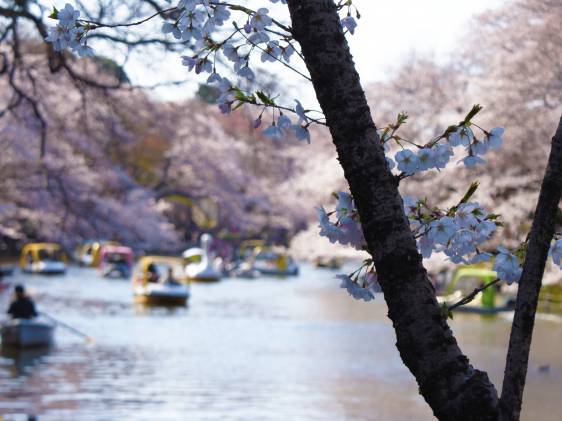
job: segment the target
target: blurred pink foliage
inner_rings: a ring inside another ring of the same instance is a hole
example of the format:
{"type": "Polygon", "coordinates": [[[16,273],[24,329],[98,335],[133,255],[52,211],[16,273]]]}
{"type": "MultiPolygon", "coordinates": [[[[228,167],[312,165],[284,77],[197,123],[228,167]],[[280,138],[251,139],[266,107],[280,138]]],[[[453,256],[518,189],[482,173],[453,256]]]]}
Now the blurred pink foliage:
{"type": "MultiPolygon", "coordinates": [[[[41,126],[30,103],[23,101],[0,119],[0,234],[23,239],[34,237],[62,241],[68,244],[92,237],[117,238],[144,248],[173,249],[186,237],[182,204],[161,198],[176,192],[196,200],[210,198],[220,210],[220,226],[234,232],[258,232],[267,226],[283,227],[294,233],[314,220],[314,207],[328,199],[331,192],[345,189],[345,182],[332,145],[322,128],[314,128],[313,143],[307,147],[294,140],[282,141],[260,138],[260,130],[251,129],[256,110],[240,110],[224,118],[213,106],[194,100],[179,104],[162,103],[126,83],[116,84],[120,68],[105,58],[78,59],[63,54],[66,67],[104,87],[96,89],[66,71],[50,73],[44,44],[22,37],[19,68],[13,73],[20,89],[36,100],[47,121],[46,157],[39,159],[41,126]]],[[[473,180],[481,184],[475,199],[504,217],[503,244],[517,245],[527,233],[542,173],[550,137],[562,106],[562,91],[559,59],[562,55],[562,36],[558,28],[562,15],[561,3],[550,0],[519,0],[476,18],[472,25],[480,29],[467,35],[448,63],[438,64],[430,58],[412,58],[394,71],[392,79],[368,87],[376,122],[381,127],[395,120],[397,113],[406,110],[411,117],[401,131],[404,137],[424,141],[436,135],[474,103],[486,104],[478,120],[485,128],[499,125],[506,128],[504,149],[487,157],[491,165],[470,169],[455,165],[443,171],[418,174],[402,186],[404,194],[429,196],[434,205],[445,206],[456,200],[473,180]]],[[[298,254],[305,257],[333,252],[333,246],[316,235],[315,221],[310,231],[297,238],[298,254]]],[[[5,78],[0,80],[0,103],[9,103],[15,91],[5,78]]],[[[0,51],[11,57],[10,43],[2,43],[0,51]]],[[[174,50],[177,44],[164,44],[160,34],[155,42],[174,50]]],[[[147,12],[130,8],[132,14],[147,12]]],[[[142,28],[134,34],[142,36],[142,28]]],[[[125,49],[127,42],[118,42],[125,49]]]]}
{"type": "MultiPolygon", "coordinates": [[[[38,239],[58,241],[70,246],[84,239],[95,238],[116,239],[139,248],[158,250],[174,250],[181,246],[186,227],[173,225],[168,210],[183,205],[165,200],[167,192],[178,192],[195,201],[201,198],[211,199],[219,208],[220,226],[239,232],[259,232],[264,226],[283,227],[291,230],[304,223],[301,203],[292,192],[290,175],[295,174],[295,160],[301,147],[297,141],[284,143],[261,139],[251,127],[251,116],[242,113],[224,117],[212,106],[195,99],[182,105],[153,101],[147,93],[127,87],[118,90],[98,89],[74,83],[63,73],[49,73],[41,49],[35,51],[36,43],[30,43],[23,56],[26,68],[33,68],[35,84],[23,77],[18,82],[20,87],[33,93],[47,121],[47,140],[44,158],[40,158],[39,125],[28,104],[24,103],[4,115],[0,122],[0,143],[2,164],[0,170],[0,234],[21,240],[38,239]]],[[[78,60],[82,73],[110,83],[114,75],[94,59],[78,60]]],[[[8,101],[13,89],[5,80],[0,80],[0,99],[8,101]]]]}

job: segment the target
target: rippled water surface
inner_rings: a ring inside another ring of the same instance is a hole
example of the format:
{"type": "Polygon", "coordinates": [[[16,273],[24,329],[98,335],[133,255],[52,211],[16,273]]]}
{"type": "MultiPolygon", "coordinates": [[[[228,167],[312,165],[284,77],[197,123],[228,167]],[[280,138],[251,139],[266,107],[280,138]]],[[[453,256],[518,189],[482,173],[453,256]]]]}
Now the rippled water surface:
{"type": "MultiPolygon", "coordinates": [[[[25,277],[26,283],[42,310],[93,336],[96,342],[89,344],[59,327],[56,333],[56,345],[49,351],[2,352],[0,359],[0,413],[7,421],[20,419],[17,414],[37,414],[39,421],[160,420],[433,420],[430,410],[418,395],[414,380],[400,361],[394,345],[394,335],[381,297],[374,303],[357,303],[339,290],[331,272],[303,266],[299,278],[243,280],[226,279],[216,284],[193,284],[189,307],[174,310],[133,306],[130,283],[126,281],[101,279],[94,270],[73,268],[63,277],[25,277]]],[[[524,420],[559,420],[562,407],[562,325],[557,318],[543,318],[537,322],[524,405],[524,420]]],[[[459,342],[474,364],[488,371],[496,382],[501,378],[510,319],[501,317],[485,319],[478,316],[458,315],[452,323],[459,342]]],[[[0,306],[6,306],[10,297],[6,292],[0,298],[0,306]]],[[[17,273],[10,281],[24,280],[17,273]]]]}

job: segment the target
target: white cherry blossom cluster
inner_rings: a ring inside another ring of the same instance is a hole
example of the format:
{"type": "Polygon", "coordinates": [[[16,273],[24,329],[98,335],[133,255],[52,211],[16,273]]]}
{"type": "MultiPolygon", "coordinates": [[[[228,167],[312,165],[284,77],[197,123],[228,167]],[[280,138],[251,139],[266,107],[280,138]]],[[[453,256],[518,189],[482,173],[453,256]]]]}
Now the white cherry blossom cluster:
{"type": "MultiPolygon", "coordinates": [[[[454,155],[454,148],[461,147],[465,149],[466,156],[460,160],[466,167],[473,167],[478,164],[482,164],[486,162],[481,157],[491,150],[495,149],[499,149],[503,141],[504,129],[498,127],[489,131],[481,130],[483,134],[480,138],[476,137],[469,123],[468,124],[456,126],[454,130],[451,130],[440,139],[418,148],[417,152],[410,149],[402,149],[395,154],[394,159],[387,158],[390,169],[397,167],[398,171],[408,176],[412,175],[416,173],[433,169],[442,169],[446,167],[454,155]],[[439,142],[443,139],[446,142],[439,142]]],[[[386,150],[389,150],[388,143],[390,139],[382,139],[386,150]]]]}
{"type": "Polygon", "coordinates": [[[262,91],[250,92],[245,92],[239,88],[233,86],[228,78],[219,76],[217,73],[212,73],[208,79],[208,84],[215,84],[220,93],[217,102],[221,112],[227,114],[242,104],[250,104],[262,107],[262,110],[258,117],[253,121],[253,128],[258,130],[262,125],[262,118],[263,114],[268,107],[272,107],[274,115],[270,125],[262,131],[262,135],[276,139],[283,139],[292,136],[299,140],[310,143],[310,133],[308,127],[312,124],[312,120],[307,116],[307,112],[298,99],[295,99],[295,104],[294,108],[278,107],[272,99],[262,91]],[[295,123],[283,110],[294,114],[298,118],[295,123]],[[275,118],[275,110],[279,110],[277,120],[275,118]]]}
{"type": "Polygon", "coordinates": [[[494,259],[493,267],[500,279],[511,283],[519,280],[521,273],[519,259],[502,246],[498,247],[497,252],[493,253],[480,251],[479,247],[492,237],[498,226],[497,215],[487,213],[477,202],[464,202],[444,212],[427,209],[429,214],[425,212],[426,204],[422,201],[417,201],[409,197],[404,197],[404,204],[405,211],[409,218],[412,231],[417,238],[418,249],[424,258],[428,258],[434,253],[443,252],[454,264],[472,264],[486,262],[494,259]]]}
{"type": "MultiPolygon", "coordinates": [[[[310,143],[310,133],[308,129],[311,122],[299,100],[295,99],[296,104],[293,110],[298,119],[297,123],[294,123],[289,116],[282,113],[281,112],[276,122],[273,118],[270,126],[263,130],[263,135],[278,139],[282,139],[290,135],[294,135],[299,140],[310,143]]],[[[261,114],[254,123],[254,127],[257,128],[261,123],[261,114]]]]}
{"type": "Polygon", "coordinates": [[[354,202],[350,194],[345,192],[340,192],[336,194],[338,201],[335,211],[327,213],[323,207],[316,208],[320,226],[320,235],[328,238],[331,243],[338,243],[351,246],[359,250],[364,250],[366,246],[365,240],[357,212],[355,208],[354,202]],[[335,220],[330,219],[335,213],[335,220]]]}
{"type": "MultiPolygon", "coordinates": [[[[443,253],[455,264],[471,264],[494,261],[493,268],[497,273],[499,279],[504,280],[509,284],[520,279],[521,269],[519,258],[500,245],[495,253],[480,250],[481,246],[493,236],[499,224],[497,215],[488,213],[479,203],[468,201],[478,186],[475,182],[458,204],[446,210],[429,207],[425,200],[417,200],[408,196],[404,197],[404,210],[410,222],[410,227],[417,240],[418,249],[423,258],[428,258],[434,253],[443,253]]],[[[366,245],[352,196],[344,191],[335,194],[338,200],[335,211],[328,213],[321,207],[317,209],[321,236],[325,236],[333,243],[352,246],[360,250],[366,250],[366,245]],[[335,220],[331,218],[335,214],[335,220]]],[[[358,275],[337,275],[342,281],[341,285],[355,298],[369,301],[372,294],[380,289],[379,285],[366,280],[365,276],[369,273],[376,277],[375,270],[372,266],[362,277],[358,275]]],[[[552,245],[551,254],[555,263],[562,266],[562,239],[552,245]]],[[[359,275],[366,264],[359,269],[359,275]]]]}
{"type": "Polygon", "coordinates": [[[69,48],[76,52],[80,57],[93,56],[93,49],[87,45],[87,33],[89,29],[89,25],[83,25],[78,22],[80,12],[75,10],[73,6],[67,3],[60,11],[55,8],[49,17],[58,20],[58,24],[54,27],[50,28],[46,41],[51,42],[56,51],[61,51],[69,48]]]}
{"type": "Polygon", "coordinates": [[[498,253],[495,258],[493,267],[494,271],[496,271],[498,278],[507,281],[508,285],[519,281],[522,271],[519,260],[516,256],[503,247],[499,246],[498,249],[498,253]]]}
{"type": "Polygon", "coordinates": [[[496,215],[487,213],[478,203],[465,201],[446,211],[431,208],[422,200],[416,200],[406,195],[404,199],[404,210],[410,222],[410,226],[417,239],[418,249],[424,258],[428,258],[435,252],[444,252],[453,263],[461,263],[468,264],[489,261],[492,257],[491,253],[480,252],[479,247],[490,238],[497,228],[496,215]]]}
{"type": "Polygon", "coordinates": [[[190,42],[195,54],[182,56],[182,62],[191,71],[195,69],[195,73],[216,73],[216,54],[221,52],[226,60],[230,63],[235,74],[250,81],[255,80],[255,74],[250,66],[251,54],[255,49],[261,50],[261,62],[281,60],[290,61],[290,57],[295,51],[291,43],[291,37],[288,33],[282,39],[286,42],[282,45],[279,40],[272,40],[268,28],[274,24],[267,8],[261,8],[255,11],[245,8],[238,9],[246,19],[239,24],[235,22],[233,31],[225,38],[219,41],[217,30],[224,25],[231,15],[230,7],[218,1],[211,2],[207,0],[193,0],[187,1],[181,0],[177,6],[180,16],[173,22],[165,22],[162,29],[164,33],[172,33],[174,37],[186,42],[190,42]]]}
{"type": "Polygon", "coordinates": [[[553,263],[557,265],[561,270],[562,268],[562,238],[559,238],[561,234],[556,234],[556,238],[552,243],[549,252],[549,254],[552,259],[553,263]]]}
{"type": "Polygon", "coordinates": [[[410,221],[410,226],[417,239],[418,249],[424,258],[428,258],[434,253],[443,252],[454,264],[475,264],[494,260],[493,268],[497,273],[499,279],[506,281],[510,284],[519,280],[521,273],[519,259],[505,248],[500,246],[495,253],[484,252],[479,249],[495,232],[499,224],[497,215],[488,213],[483,207],[476,202],[467,201],[477,188],[477,184],[473,184],[459,204],[445,211],[429,208],[424,200],[416,200],[410,197],[404,197],[404,210],[410,221]]]}
{"type": "MultiPolygon", "coordinates": [[[[340,287],[346,289],[349,294],[355,299],[359,300],[370,301],[375,298],[375,294],[382,292],[377,276],[372,268],[362,275],[360,274],[360,270],[355,273],[348,275],[336,275],[336,278],[341,280],[340,287]]],[[[363,265],[360,269],[363,269],[363,265]]]]}
{"type": "MultiPolygon", "coordinates": [[[[404,197],[404,209],[409,218],[411,228],[417,239],[418,249],[424,258],[428,258],[434,253],[444,252],[453,263],[470,264],[493,261],[493,269],[497,274],[498,278],[510,284],[519,281],[522,272],[520,255],[526,244],[522,244],[514,254],[500,245],[495,252],[482,252],[478,247],[491,238],[498,226],[496,215],[487,213],[477,202],[463,202],[445,212],[429,208],[423,200],[416,200],[410,197],[404,197]]],[[[338,275],[337,278],[342,280],[341,287],[346,289],[356,299],[370,301],[376,292],[382,292],[370,259],[351,275],[338,275]],[[370,267],[364,275],[360,276],[362,268],[370,267]]],[[[319,208],[321,235],[327,236],[331,241],[343,244],[351,244],[350,238],[355,238],[355,245],[365,249],[364,239],[356,240],[360,237],[351,237],[342,232],[337,223],[332,223],[323,209],[319,208]]],[[[341,215],[357,213],[355,209],[348,211],[349,203],[353,208],[353,200],[348,193],[339,192],[337,209],[340,209],[341,215]]],[[[562,269],[562,238],[553,240],[549,253],[554,263],[562,269]]]]}
{"type": "Polygon", "coordinates": [[[235,8],[246,20],[234,24],[234,31],[220,41],[214,40],[213,35],[217,27],[223,26],[225,22],[230,16],[230,5],[204,0],[180,1],[177,7],[181,12],[175,23],[165,22],[163,28],[164,33],[172,33],[175,38],[194,42],[195,55],[181,57],[183,64],[196,73],[210,73],[206,83],[216,86],[221,93],[217,101],[220,111],[227,114],[239,106],[246,103],[260,106],[264,108],[253,124],[256,129],[262,126],[262,116],[265,108],[280,109],[276,120],[274,111],[270,125],[263,130],[263,135],[277,139],[281,139],[292,136],[303,141],[310,142],[310,133],[308,128],[311,122],[299,101],[295,100],[296,104],[294,108],[283,107],[285,112],[289,111],[296,115],[297,121],[293,122],[269,96],[260,91],[254,93],[246,92],[239,88],[227,78],[218,74],[216,66],[216,54],[221,53],[224,57],[223,61],[230,64],[232,72],[239,77],[252,81],[256,78],[250,62],[253,52],[259,51],[261,63],[281,61],[288,64],[295,51],[291,34],[281,25],[277,25],[284,33],[271,29],[274,23],[267,8],[261,8],[255,11],[245,8],[235,8]]]}
{"type": "MultiPolygon", "coordinates": [[[[338,202],[333,212],[327,213],[323,207],[317,208],[320,230],[320,235],[326,237],[333,243],[337,243],[354,247],[358,250],[366,250],[366,243],[352,196],[348,193],[344,192],[333,193],[338,202]]],[[[353,298],[368,301],[374,298],[374,294],[382,291],[378,283],[377,276],[371,259],[367,259],[356,271],[349,275],[340,274],[335,277],[341,280],[341,288],[345,288],[353,298]]]]}
{"type": "MultiPolygon", "coordinates": [[[[281,107],[272,101],[257,101],[254,93],[245,93],[232,82],[217,71],[227,72],[242,80],[255,81],[256,75],[252,59],[257,54],[261,63],[280,62],[295,70],[290,64],[292,57],[298,52],[289,27],[273,19],[265,6],[254,11],[240,3],[217,0],[179,0],[175,6],[160,13],[165,20],[162,26],[162,32],[185,44],[193,53],[182,55],[182,64],[197,74],[208,74],[207,83],[216,86],[220,93],[217,103],[221,112],[227,113],[246,103],[276,110],[273,114],[271,124],[262,131],[264,135],[277,139],[293,137],[310,143],[309,125],[319,120],[311,120],[298,101],[296,107],[281,107]],[[297,121],[293,122],[287,113],[295,113],[297,121]],[[227,29],[229,22],[233,27],[227,29]]],[[[65,8],[59,12],[55,8],[51,16],[59,22],[51,29],[47,41],[52,42],[57,50],[70,49],[82,56],[91,56],[95,53],[87,43],[87,36],[90,31],[106,26],[100,22],[79,21],[80,12],[67,3],[65,8]]],[[[361,17],[351,0],[344,0],[336,5],[342,14],[341,23],[344,31],[354,34],[357,23],[351,12],[355,9],[355,18],[361,17]]],[[[261,127],[263,109],[254,123],[254,128],[261,127]]],[[[274,4],[287,4],[286,0],[268,0],[274,4]]],[[[113,23],[111,27],[121,26],[113,23]]]]}

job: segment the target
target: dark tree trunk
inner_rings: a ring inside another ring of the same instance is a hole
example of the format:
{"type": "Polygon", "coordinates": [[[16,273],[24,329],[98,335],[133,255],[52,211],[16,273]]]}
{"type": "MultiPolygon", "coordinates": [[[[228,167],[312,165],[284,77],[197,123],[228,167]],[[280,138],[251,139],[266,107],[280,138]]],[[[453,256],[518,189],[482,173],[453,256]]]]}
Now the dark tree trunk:
{"type": "Polygon", "coordinates": [[[404,362],[416,378],[421,393],[440,420],[496,420],[498,416],[498,401],[497,392],[485,373],[474,369],[459,348],[440,310],[434,290],[427,277],[404,211],[396,180],[388,168],[374,123],[340,24],[334,0],[288,0],[294,37],[300,44],[320,104],[324,113],[347,180],[358,209],[369,250],[374,260],[397,338],[397,347],[404,362]]]}
{"type": "Polygon", "coordinates": [[[528,247],[518,291],[514,318],[512,327],[504,377],[501,400],[502,418],[510,421],[519,419],[527,370],[529,354],[538,299],[542,278],[550,244],[554,233],[555,221],[562,190],[562,116],[556,133],[552,140],[551,150],[547,167],[543,180],[529,239],[528,247]]]}

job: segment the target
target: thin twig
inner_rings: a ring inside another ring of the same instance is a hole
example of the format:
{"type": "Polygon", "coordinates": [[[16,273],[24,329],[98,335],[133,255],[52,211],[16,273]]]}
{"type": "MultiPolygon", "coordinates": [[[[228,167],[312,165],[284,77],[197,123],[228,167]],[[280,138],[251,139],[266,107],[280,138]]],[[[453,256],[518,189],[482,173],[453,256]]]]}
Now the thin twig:
{"type": "Polygon", "coordinates": [[[477,294],[494,285],[502,281],[498,278],[493,281],[479,288],[474,289],[470,294],[465,297],[464,297],[456,303],[451,306],[448,306],[448,310],[451,311],[455,309],[456,308],[469,303],[474,300],[477,294]]]}
{"type": "MultiPolygon", "coordinates": [[[[280,110],[287,111],[296,114],[295,110],[291,108],[283,106],[277,105],[273,105],[261,103],[256,101],[257,102],[248,102],[246,103],[251,104],[260,107],[262,106],[266,108],[276,108],[280,110]]],[[[310,118],[312,117],[307,116],[307,119],[316,124],[327,126],[327,123],[322,121],[318,119],[310,118]]]]}
{"type": "Polygon", "coordinates": [[[106,24],[100,22],[88,20],[80,20],[78,22],[85,23],[96,26],[92,29],[104,27],[110,28],[125,27],[137,26],[142,24],[160,15],[174,11],[179,10],[175,7],[167,9],[155,13],[139,21],[128,23],[106,24]]]}
{"type": "Polygon", "coordinates": [[[272,57],[277,61],[296,73],[298,74],[310,82],[312,81],[312,79],[292,66],[285,62],[280,59],[262,47],[257,44],[252,42],[235,23],[235,27],[240,34],[253,46],[272,57]]]}

